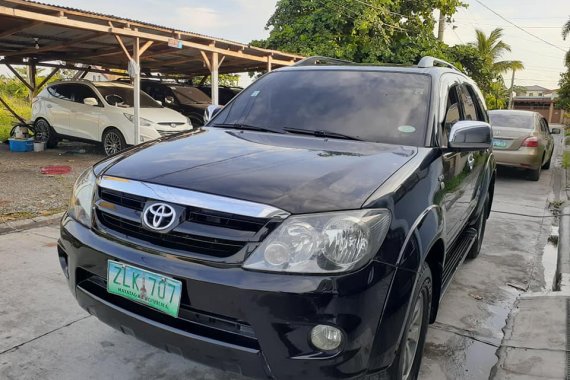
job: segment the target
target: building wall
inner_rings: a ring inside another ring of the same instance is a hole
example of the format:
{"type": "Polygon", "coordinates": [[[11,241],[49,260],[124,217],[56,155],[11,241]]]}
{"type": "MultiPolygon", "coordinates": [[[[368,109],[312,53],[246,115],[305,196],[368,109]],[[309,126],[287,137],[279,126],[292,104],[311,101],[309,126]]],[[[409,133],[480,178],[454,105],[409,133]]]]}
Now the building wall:
{"type": "Polygon", "coordinates": [[[559,124],[562,120],[562,116],[563,112],[555,107],[552,111],[552,115],[550,118],[550,104],[546,103],[539,105],[535,103],[530,103],[517,102],[515,101],[513,109],[518,110],[525,110],[537,112],[541,114],[550,124],[554,123],[555,124],[559,124]]]}

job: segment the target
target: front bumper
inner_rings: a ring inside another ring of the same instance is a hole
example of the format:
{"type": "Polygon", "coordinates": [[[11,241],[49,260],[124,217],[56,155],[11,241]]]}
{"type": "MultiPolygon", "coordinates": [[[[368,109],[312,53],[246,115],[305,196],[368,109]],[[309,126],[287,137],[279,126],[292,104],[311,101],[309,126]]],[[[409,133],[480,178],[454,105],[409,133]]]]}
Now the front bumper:
{"type": "MultiPolygon", "coordinates": [[[[374,343],[382,312],[395,272],[395,268],[375,261],[358,272],[339,276],[297,276],[246,271],[236,266],[212,266],[177,257],[149,253],[102,237],[69,218],[64,216],[58,250],[62,266],[67,275],[70,288],[81,306],[102,321],[119,330],[160,348],[211,366],[257,378],[304,379],[356,378],[366,373],[371,355],[391,356],[379,351],[374,343]],[[179,279],[184,283],[180,318],[174,318],[128,300],[107,293],[105,289],[106,268],[108,259],[120,261],[179,279]],[[344,331],[344,342],[339,351],[330,353],[319,352],[309,344],[309,332],[314,325],[323,323],[336,325],[344,331]]],[[[381,350],[394,351],[394,346],[385,346],[381,350]]]]}

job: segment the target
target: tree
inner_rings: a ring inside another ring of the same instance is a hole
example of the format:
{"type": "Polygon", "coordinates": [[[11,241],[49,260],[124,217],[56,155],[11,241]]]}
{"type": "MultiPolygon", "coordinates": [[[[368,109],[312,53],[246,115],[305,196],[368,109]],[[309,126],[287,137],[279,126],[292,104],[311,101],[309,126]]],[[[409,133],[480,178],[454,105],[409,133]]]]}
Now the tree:
{"type": "Polygon", "coordinates": [[[253,41],[252,45],[273,49],[283,50],[307,56],[320,55],[366,63],[390,62],[399,63],[415,63],[424,55],[442,56],[445,45],[436,39],[433,33],[436,20],[433,16],[433,9],[439,8],[447,15],[453,15],[462,4],[459,0],[426,0],[420,1],[394,0],[278,0],[276,10],[267,23],[266,28],[271,31],[268,40],[253,41]]]}
{"type": "Polygon", "coordinates": [[[521,61],[500,61],[499,59],[507,52],[511,51],[511,46],[503,41],[502,42],[503,32],[502,28],[496,28],[487,36],[481,29],[476,29],[476,41],[470,44],[475,47],[483,59],[487,68],[497,75],[504,73],[509,70],[520,70],[525,68],[521,61]]]}

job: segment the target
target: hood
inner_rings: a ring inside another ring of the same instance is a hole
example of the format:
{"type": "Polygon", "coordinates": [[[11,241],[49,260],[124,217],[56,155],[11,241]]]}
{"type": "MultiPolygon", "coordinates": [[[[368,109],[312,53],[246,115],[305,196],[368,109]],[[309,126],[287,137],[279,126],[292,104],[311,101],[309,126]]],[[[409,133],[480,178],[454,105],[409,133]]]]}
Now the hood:
{"type": "MultiPolygon", "coordinates": [[[[187,118],[183,115],[176,111],[166,107],[160,108],[140,108],[140,117],[144,118],[151,121],[155,123],[187,123],[187,118]]],[[[122,110],[123,112],[127,112],[134,115],[134,109],[132,108],[122,110]]]]}
{"type": "Polygon", "coordinates": [[[412,147],[344,140],[319,138],[296,135],[276,134],[207,128],[199,130],[130,150],[115,159],[105,171],[107,175],[142,181],[268,204],[295,214],[360,208],[364,202],[381,184],[415,155],[418,149],[412,147]]]}

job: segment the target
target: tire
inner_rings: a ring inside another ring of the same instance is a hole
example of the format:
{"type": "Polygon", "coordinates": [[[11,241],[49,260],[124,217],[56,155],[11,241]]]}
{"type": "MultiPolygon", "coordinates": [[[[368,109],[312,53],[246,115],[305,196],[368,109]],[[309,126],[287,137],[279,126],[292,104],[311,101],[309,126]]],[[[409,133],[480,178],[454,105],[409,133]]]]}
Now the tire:
{"type": "Polygon", "coordinates": [[[477,230],[477,237],[466,257],[468,259],[474,259],[479,256],[481,248],[484,238],[486,225],[486,221],[488,217],[488,210],[490,199],[488,191],[486,194],[482,211],[475,222],[472,226],[477,230]]]}
{"type": "Polygon", "coordinates": [[[416,289],[413,296],[409,314],[405,325],[405,329],[394,362],[387,372],[390,379],[413,380],[417,380],[419,374],[430,315],[433,290],[433,284],[431,271],[428,264],[424,262],[420,271],[416,289]]]}
{"type": "Polygon", "coordinates": [[[127,148],[126,142],[123,135],[118,129],[114,128],[107,128],[104,132],[102,137],[102,141],[103,149],[106,155],[110,156],[118,153],[127,148]]]}
{"type": "Polygon", "coordinates": [[[37,119],[34,125],[35,131],[37,135],[40,135],[40,140],[46,142],[46,147],[50,149],[56,148],[58,144],[59,140],[57,134],[51,125],[44,119],[37,119]]]}
{"type": "Polygon", "coordinates": [[[541,174],[542,166],[540,166],[536,169],[532,170],[530,170],[529,175],[529,179],[533,181],[539,181],[541,174]]]}
{"type": "Polygon", "coordinates": [[[552,152],[548,160],[542,167],[542,169],[546,170],[550,169],[551,162],[553,153],[552,152]]]}

